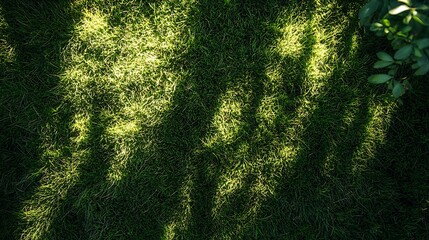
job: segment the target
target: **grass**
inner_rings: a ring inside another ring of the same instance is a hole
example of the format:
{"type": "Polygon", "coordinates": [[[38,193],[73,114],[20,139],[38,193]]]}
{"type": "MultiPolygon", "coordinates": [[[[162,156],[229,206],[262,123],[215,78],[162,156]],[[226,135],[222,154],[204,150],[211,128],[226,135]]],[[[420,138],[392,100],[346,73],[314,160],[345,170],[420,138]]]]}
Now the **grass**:
{"type": "Polygon", "coordinates": [[[429,144],[428,87],[423,78],[415,83],[416,91],[405,97],[403,106],[385,98],[382,88],[368,85],[366,79],[371,73],[375,50],[389,48],[359,29],[356,15],[363,1],[322,0],[306,1],[234,1],[179,1],[5,1],[0,1],[1,151],[1,221],[0,238],[5,239],[364,239],[426,239],[429,235],[429,144]]]}

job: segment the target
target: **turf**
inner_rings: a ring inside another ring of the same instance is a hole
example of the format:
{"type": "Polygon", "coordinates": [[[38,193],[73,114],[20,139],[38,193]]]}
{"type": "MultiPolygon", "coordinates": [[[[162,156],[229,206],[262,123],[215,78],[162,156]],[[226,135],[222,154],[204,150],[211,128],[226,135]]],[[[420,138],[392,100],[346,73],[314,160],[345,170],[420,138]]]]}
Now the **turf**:
{"type": "Polygon", "coordinates": [[[414,80],[415,90],[403,98],[403,105],[393,101],[383,89],[366,83],[371,73],[375,50],[389,49],[389,45],[371,36],[358,26],[357,12],[365,1],[324,0],[291,1],[273,0],[262,1],[244,0],[209,1],[205,0],[57,1],[1,0],[0,5],[0,87],[1,212],[0,239],[17,239],[427,239],[429,235],[429,146],[428,85],[423,78],[414,80]]]}

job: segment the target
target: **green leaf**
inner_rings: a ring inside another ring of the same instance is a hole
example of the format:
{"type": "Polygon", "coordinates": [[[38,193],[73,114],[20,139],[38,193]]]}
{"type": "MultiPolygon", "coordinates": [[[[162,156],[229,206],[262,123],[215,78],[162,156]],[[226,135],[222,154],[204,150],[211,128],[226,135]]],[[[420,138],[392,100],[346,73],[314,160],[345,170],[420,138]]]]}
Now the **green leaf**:
{"type": "Polygon", "coordinates": [[[396,15],[402,13],[402,12],[410,10],[410,9],[411,8],[406,5],[401,5],[397,7],[390,10],[389,13],[391,15],[396,15]]]}
{"type": "Polygon", "coordinates": [[[427,5],[422,4],[422,5],[416,7],[417,10],[421,10],[425,11],[429,10],[429,6],[427,5]]]}
{"type": "Polygon", "coordinates": [[[411,6],[411,1],[409,0],[398,0],[398,2],[400,2],[404,3],[409,6],[411,6]]]}
{"type": "Polygon", "coordinates": [[[415,73],[415,75],[425,75],[427,73],[426,68],[428,68],[429,64],[429,60],[427,56],[425,55],[423,55],[423,56],[417,59],[416,63],[415,63],[411,66],[413,70],[414,69],[418,69],[415,73]]]}
{"type": "Polygon", "coordinates": [[[417,76],[421,76],[427,74],[429,71],[429,65],[427,64],[422,66],[414,73],[417,76]]]}
{"type": "Polygon", "coordinates": [[[370,1],[360,9],[359,13],[359,17],[361,25],[368,26],[374,14],[377,10],[379,8],[380,2],[377,0],[372,0],[370,1]]]}
{"type": "Polygon", "coordinates": [[[384,83],[393,78],[392,77],[392,76],[385,74],[374,74],[376,75],[371,75],[368,79],[369,82],[375,84],[379,84],[384,83]]]}
{"type": "Polygon", "coordinates": [[[409,14],[403,19],[404,24],[409,24],[412,18],[412,16],[413,15],[409,14]]]}
{"type": "Polygon", "coordinates": [[[384,52],[377,52],[376,54],[379,59],[385,61],[389,61],[393,62],[394,60],[388,53],[384,52]]]}
{"type": "Polygon", "coordinates": [[[403,31],[401,31],[396,34],[396,35],[400,37],[406,38],[408,35],[407,34],[402,32],[403,31]]]}
{"type": "Polygon", "coordinates": [[[393,89],[392,90],[392,94],[394,98],[397,98],[401,96],[405,93],[405,90],[403,86],[400,82],[395,80],[394,83],[393,89]]]}
{"type": "Polygon", "coordinates": [[[424,39],[419,39],[414,41],[414,43],[419,47],[417,48],[423,49],[429,47],[429,38],[422,38],[424,39]]]}
{"type": "Polygon", "coordinates": [[[417,7],[416,8],[416,9],[425,11],[429,10],[429,6],[427,5],[421,5],[417,7]]]}
{"type": "Polygon", "coordinates": [[[429,26],[429,18],[423,14],[419,13],[415,14],[417,15],[413,15],[413,19],[417,22],[422,25],[429,26]]]}
{"type": "Polygon", "coordinates": [[[377,31],[382,29],[385,27],[380,23],[376,22],[371,24],[370,29],[372,31],[377,31]]]}
{"type": "Polygon", "coordinates": [[[394,63],[391,61],[378,61],[372,66],[377,69],[378,69],[386,67],[391,65],[394,63]]]}
{"type": "Polygon", "coordinates": [[[423,54],[421,50],[417,47],[414,47],[414,56],[418,57],[419,58],[423,56],[423,54]]]}
{"type": "Polygon", "coordinates": [[[382,25],[389,27],[391,26],[389,19],[382,19],[381,22],[382,25]]]}
{"type": "Polygon", "coordinates": [[[401,48],[395,53],[394,58],[398,60],[403,60],[409,57],[412,52],[413,48],[413,46],[411,45],[406,45],[401,48]]]}

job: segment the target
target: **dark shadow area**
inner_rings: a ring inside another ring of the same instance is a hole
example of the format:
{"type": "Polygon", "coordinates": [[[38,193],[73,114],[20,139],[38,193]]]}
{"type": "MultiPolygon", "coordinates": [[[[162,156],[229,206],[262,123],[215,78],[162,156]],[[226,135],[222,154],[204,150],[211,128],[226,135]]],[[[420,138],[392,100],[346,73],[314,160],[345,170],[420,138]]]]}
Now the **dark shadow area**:
{"type": "MultiPolygon", "coordinates": [[[[14,50],[13,61],[5,62],[1,58],[0,69],[1,90],[0,123],[0,148],[1,156],[0,169],[1,173],[0,184],[0,202],[1,208],[0,212],[1,218],[0,239],[14,239],[18,226],[17,214],[20,210],[22,201],[31,195],[38,181],[39,176],[35,174],[40,166],[39,158],[41,154],[39,132],[46,122],[48,117],[52,114],[51,110],[60,103],[52,90],[57,86],[61,60],[60,51],[68,41],[70,31],[73,27],[73,18],[77,16],[69,10],[69,1],[27,1],[23,0],[11,1],[0,1],[0,7],[7,26],[0,39],[8,43],[14,50]]],[[[58,129],[59,133],[64,129],[58,129]]]]}
{"type": "Polygon", "coordinates": [[[425,79],[417,78],[413,82],[415,92],[403,97],[404,102],[393,116],[392,121],[386,136],[386,143],[381,147],[369,166],[371,170],[366,173],[363,177],[371,180],[372,196],[361,204],[366,205],[371,205],[379,211],[368,213],[369,217],[378,220],[378,227],[382,229],[381,234],[387,239],[427,239],[429,235],[429,138],[429,115],[427,109],[429,102],[429,87],[425,79]]]}

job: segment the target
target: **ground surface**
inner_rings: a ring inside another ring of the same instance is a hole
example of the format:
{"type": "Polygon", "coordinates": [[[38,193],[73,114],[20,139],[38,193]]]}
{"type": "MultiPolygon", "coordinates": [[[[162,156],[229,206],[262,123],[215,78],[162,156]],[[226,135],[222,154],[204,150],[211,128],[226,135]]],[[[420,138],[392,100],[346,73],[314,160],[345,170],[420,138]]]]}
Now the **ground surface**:
{"type": "Polygon", "coordinates": [[[357,12],[364,2],[333,0],[283,1],[279,0],[255,1],[251,0],[199,1],[195,0],[101,1],[13,1],[1,0],[0,5],[0,157],[1,214],[0,239],[45,239],[427,239],[429,235],[429,103],[427,78],[415,83],[416,91],[404,97],[402,106],[385,98],[384,89],[367,84],[377,50],[389,49],[388,45],[364,33],[358,26],[357,12]]]}

